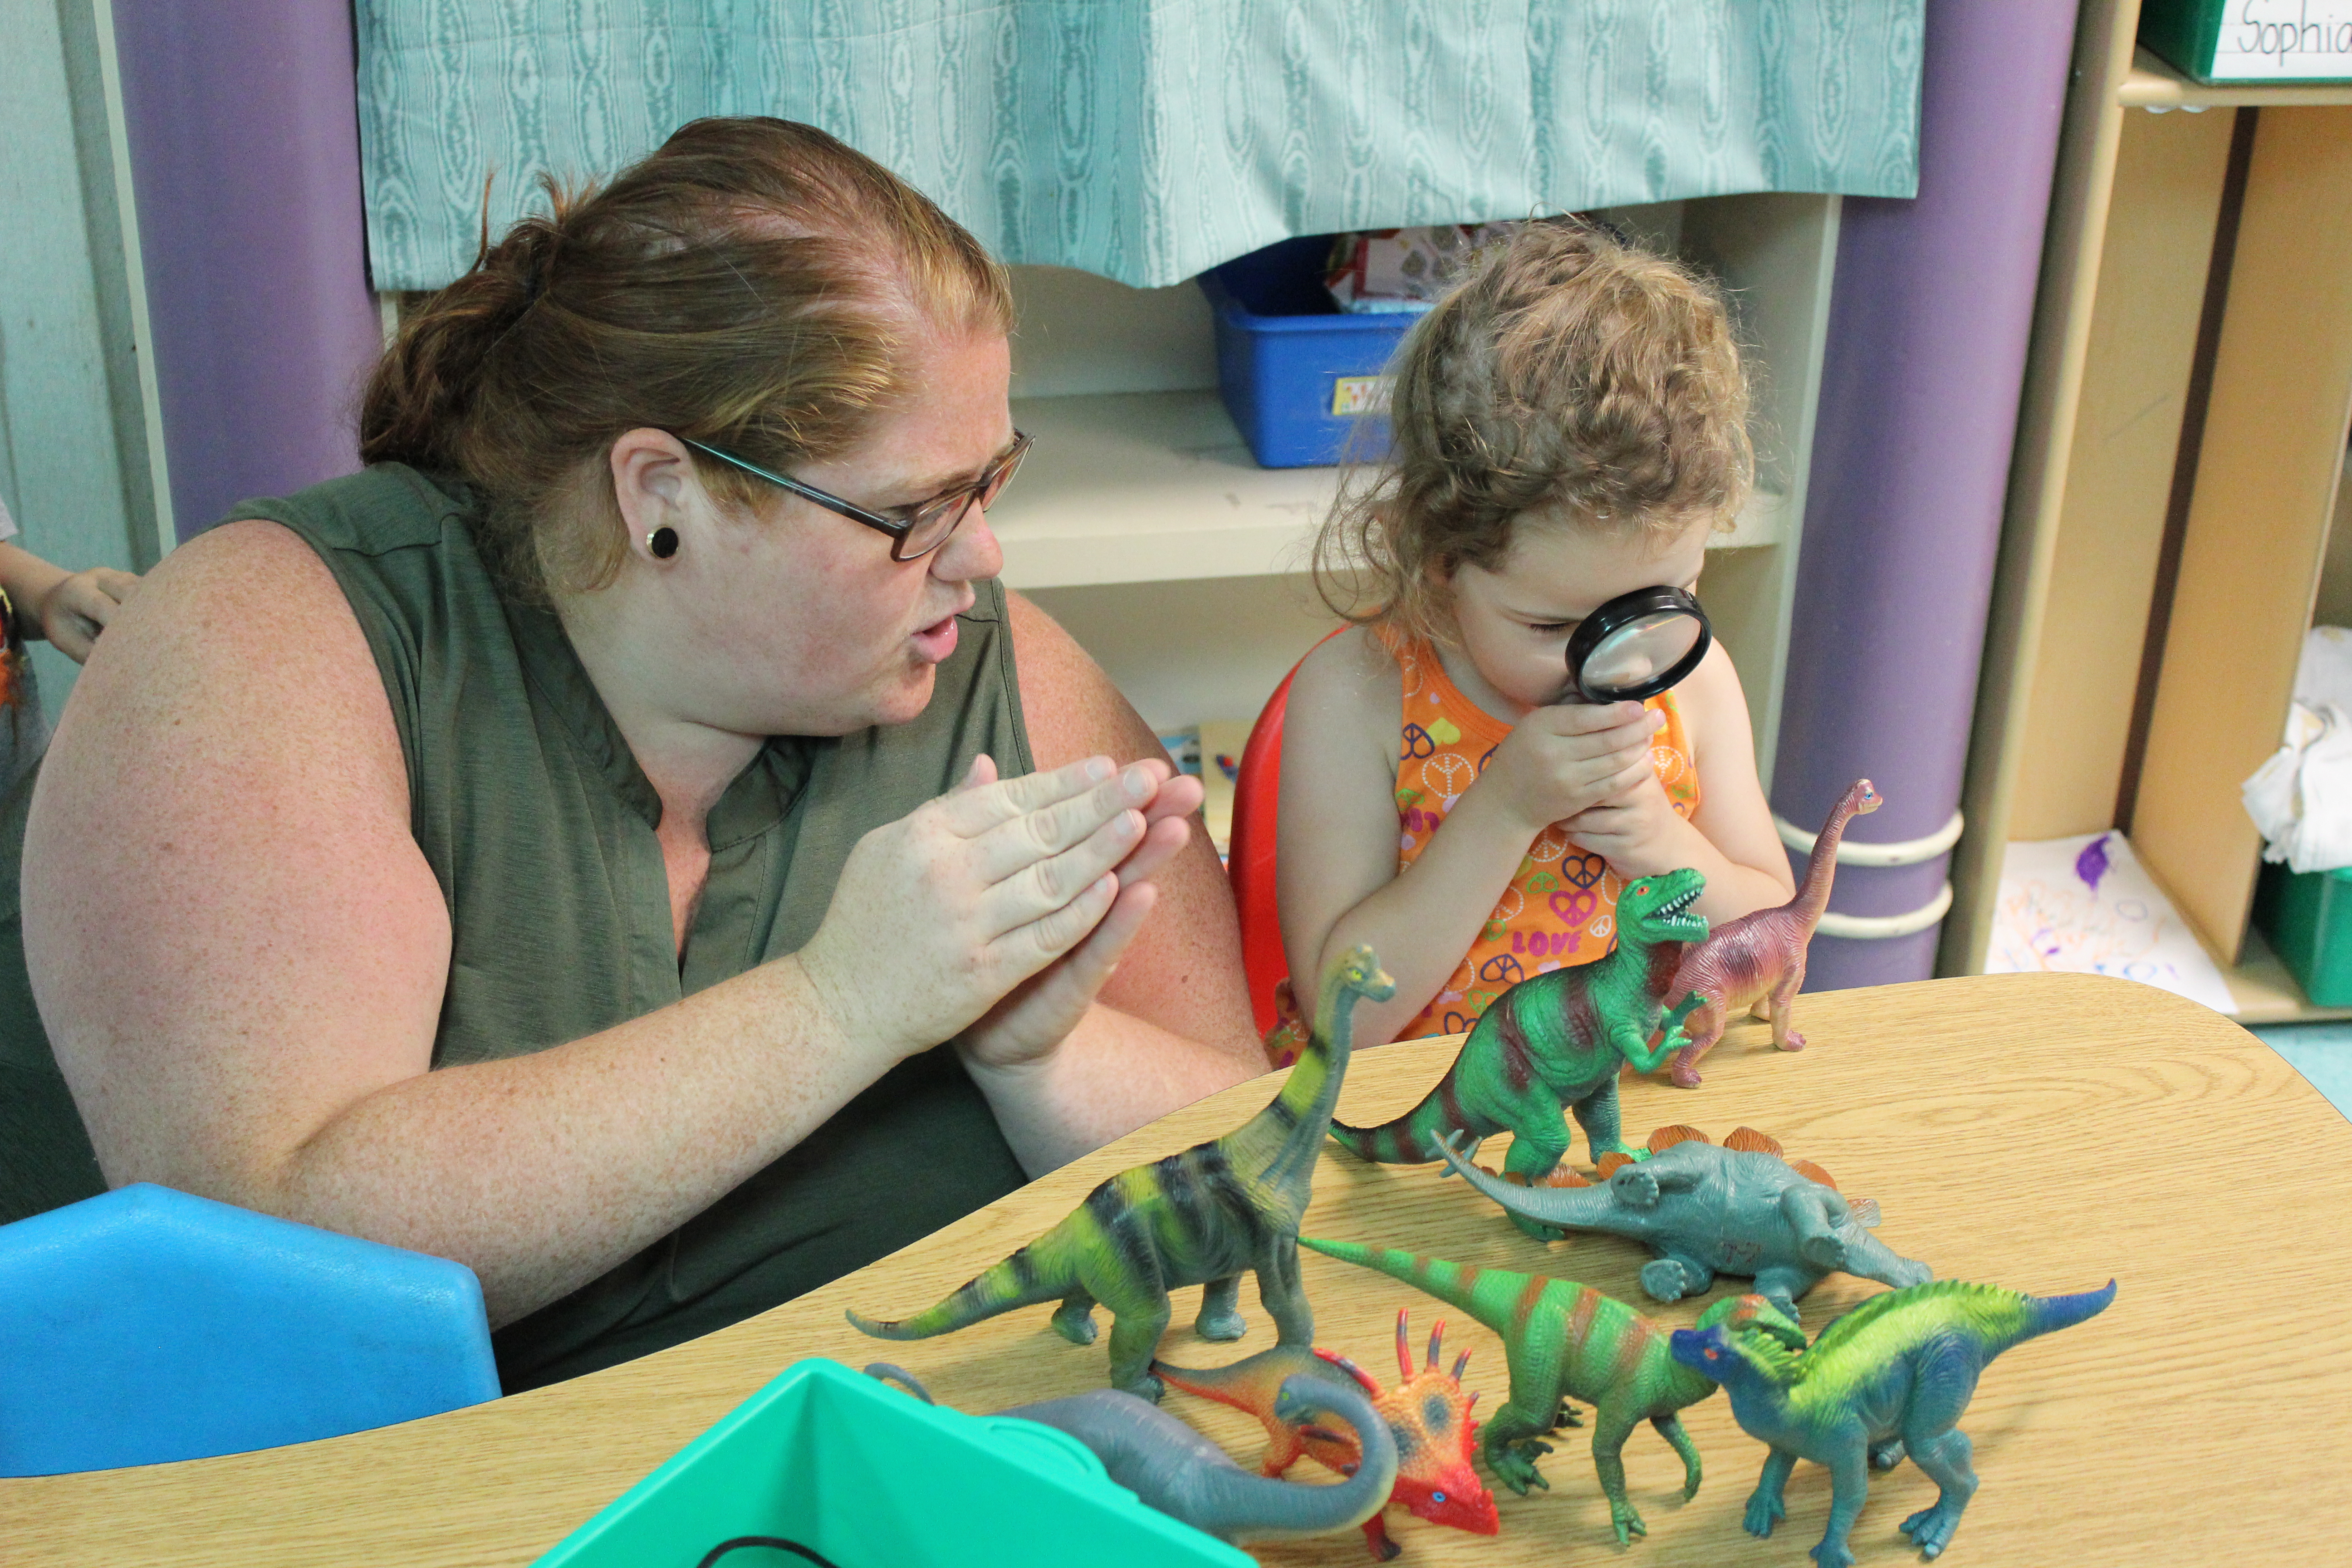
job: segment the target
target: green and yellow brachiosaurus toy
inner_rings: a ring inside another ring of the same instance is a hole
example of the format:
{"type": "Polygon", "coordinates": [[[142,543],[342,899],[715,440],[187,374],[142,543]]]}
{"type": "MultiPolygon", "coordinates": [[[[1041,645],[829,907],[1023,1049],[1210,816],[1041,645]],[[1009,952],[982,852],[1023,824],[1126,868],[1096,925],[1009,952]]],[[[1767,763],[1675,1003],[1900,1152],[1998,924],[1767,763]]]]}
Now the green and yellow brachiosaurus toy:
{"type": "Polygon", "coordinates": [[[1052,1326],[1073,1343],[1090,1344],[1097,1333],[1091,1310],[1099,1302],[1114,1314],[1109,1351],[1112,1386],[1158,1400],[1162,1384],[1148,1370],[1171,1316],[1170,1290],[1191,1285],[1206,1286],[1195,1329],[1203,1338],[1230,1342],[1246,1331],[1236,1304],[1242,1273],[1253,1270],[1281,1344],[1311,1347],[1315,1324],[1300,1283],[1297,1237],[1309,1199],[1312,1178],[1349,1058],[1353,1014],[1358,999],[1388,1000],[1395,988],[1369,947],[1357,946],[1324,978],[1307,1047],[1274,1101],[1233,1133],[1108,1178],[1058,1225],[920,1314],[897,1321],[875,1321],[851,1310],[847,1321],[869,1335],[896,1341],[933,1337],[1022,1306],[1059,1300],[1052,1326]]]}

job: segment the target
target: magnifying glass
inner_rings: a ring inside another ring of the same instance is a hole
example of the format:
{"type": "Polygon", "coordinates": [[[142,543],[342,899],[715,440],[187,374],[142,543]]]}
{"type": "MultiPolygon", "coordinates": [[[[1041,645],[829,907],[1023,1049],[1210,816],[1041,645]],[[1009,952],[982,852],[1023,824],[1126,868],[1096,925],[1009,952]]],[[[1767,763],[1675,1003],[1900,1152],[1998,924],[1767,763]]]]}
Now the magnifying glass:
{"type": "Polygon", "coordinates": [[[1673,687],[1697,667],[1711,647],[1712,628],[1696,596],[1681,588],[1661,586],[1636,590],[1606,602],[1580,622],[1565,650],[1570,687],[1561,700],[1594,703],[1645,700],[1673,687]]]}

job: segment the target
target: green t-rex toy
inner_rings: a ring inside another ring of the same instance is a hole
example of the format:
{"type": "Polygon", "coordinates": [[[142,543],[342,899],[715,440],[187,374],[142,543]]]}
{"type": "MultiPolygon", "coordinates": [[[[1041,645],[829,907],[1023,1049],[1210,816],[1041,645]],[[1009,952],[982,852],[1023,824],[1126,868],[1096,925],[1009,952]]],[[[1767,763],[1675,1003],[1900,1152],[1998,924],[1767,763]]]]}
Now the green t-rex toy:
{"type": "MultiPolygon", "coordinates": [[[[1398,1250],[1302,1237],[1300,1246],[1389,1275],[1467,1312],[1505,1340],[1511,1396],[1480,1428],[1481,1455],[1493,1475],[1522,1496],[1532,1486],[1549,1487],[1536,1467],[1536,1456],[1553,1451],[1541,1436],[1577,1419],[1563,1405],[1571,1397],[1595,1405],[1591,1454],[1620,1545],[1647,1531],[1628,1498],[1622,1451],[1635,1425],[1645,1417],[1684,1459],[1686,1500],[1701,1484],[1700,1459],[1676,1413],[1713,1394],[1715,1381],[1677,1365],[1668,1352],[1668,1327],[1589,1287],[1565,1280],[1444,1261],[1398,1250]]],[[[1699,1321],[1710,1325],[1773,1310],[1758,1296],[1719,1300],[1699,1321]]]]}
{"type": "Polygon", "coordinates": [[[1246,1326],[1236,1306],[1242,1273],[1252,1270],[1281,1344],[1312,1347],[1314,1319],[1299,1281],[1296,1238],[1310,1196],[1311,1180],[1350,1055],[1353,1011],[1359,999],[1387,1000],[1395,988],[1369,947],[1359,945],[1324,978],[1307,1047],[1274,1100],[1234,1132],[1129,1171],[1103,1182],[1063,1221],[928,1310],[904,1321],[877,1321],[850,1310],[850,1323],[877,1339],[917,1340],[948,1332],[1013,1309],[1058,1300],[1052,1326],[1073,1343],[1089,1344],[1097,1334],[1091,1310],[1098,1303],[1111,1310],[1110,1368],[1112,1386],[1157,1401],[1162,1384],[1148,1370],[1171,1314],[1170,1290],[1194,1284],[1206,1286],[1195,1329],[1204,1338],[1225,1342],[1241,1338],[1246,1326]]]}
{"type": "MultiPolygon", "coordinates": [[[[1531,1180],[1548,1174],[1568,1152],[1570,1140],[1563,1116],[1571,1110],[1587,1135],[1593,1159],[1612,1152],[1642,1157],[1622,1141],[1617,1075],[1623,1062],[1651,1071],[1686,1043],[1679,1024],[1699,999],[1694,994],[1668,1014],[1662,1000],[1686,944],[1706,939],[1708,922],[1689,910],[1705,886],[1699,872],[1685,869],[1641,879],[1623,889],[1616,908],[1616,947],[1596,963],[1539,973],[1509,988],[1482,1015],[1441,1082],[1412,1110],[1380,1127],[1331,1126],[1331,1137],[1362,1158],[1390,1164],[1440,1161],[1448,1134],[1466,1134],[1473,1144],[1505,1130],[1515,1134],[1505,1169],[1531,1180]]],[[[1555,1240],[1561,1232],[1515,1214],[1513,1221],[1533,1237],[1555,1240]]]]}
{"type": "Polygon", "coordinates": [[[1985,1366],[2002,1352],[2026,1340],[2084,1321],[2111,1303],[2116,1288],[2113,1280],[2097,1291],[2039,1299],[1996,1287],[1949,1280],[1922,1284],[1873,1297],[1829,1325],[1809,1349],[1785,1319],[1752,1321],[1748,1332],[1709,1323],[1673,1333],[1670,1351],[1676,1363],[1725,1385],[1739,1426],[1771,1449],[1743,1520],[1749,1533],[1767,1538],[1785,1513],[1782,1491],[1798,1458],[1831,1468],[1833,1495],[1826,1533],[1811,1554],[1821,1568],[1850,1568],[1849,1532],[1867,1497],[1870,1450],[1896,1439],[1940,1489],[1937,1503],[1906,1519],[1900,1528],[1929,1560],[1944,1551],[1979,1483],[1970,1467],[1971,1444],[1957,1427],[1985,1366]]]}

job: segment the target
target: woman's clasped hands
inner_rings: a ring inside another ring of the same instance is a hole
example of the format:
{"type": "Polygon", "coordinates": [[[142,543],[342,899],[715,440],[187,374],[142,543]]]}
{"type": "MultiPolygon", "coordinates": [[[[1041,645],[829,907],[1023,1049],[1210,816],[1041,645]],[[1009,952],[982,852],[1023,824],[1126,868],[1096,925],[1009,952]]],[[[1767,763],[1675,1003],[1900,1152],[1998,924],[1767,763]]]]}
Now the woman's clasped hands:
{"type": "Polygon", "coordinates": [[[847,1042],[868,1046],[895,1061],[951,1039],[980,1067],[1015,1068],[1049,1056],[1081,1018],[1142,926],[1155,895],[1148,879],[1185,845],[1202,787],[1160,759],[1118,765],[1099,755],[1051,771],[1000,780],[992,759],[980,756],[956,788],[863,837],[848,857],[824,922],[797,958],[847,1042]]]}

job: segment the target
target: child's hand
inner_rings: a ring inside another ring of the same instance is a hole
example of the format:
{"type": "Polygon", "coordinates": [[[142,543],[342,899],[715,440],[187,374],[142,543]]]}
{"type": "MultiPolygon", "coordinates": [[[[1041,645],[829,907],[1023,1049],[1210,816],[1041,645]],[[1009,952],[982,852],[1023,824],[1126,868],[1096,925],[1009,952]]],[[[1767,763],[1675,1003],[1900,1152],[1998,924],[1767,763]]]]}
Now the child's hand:
{"type": "Polygon", "coordinates": [[[1697,831],[1675,812],[1645,750],[1643,775],[1620,795],[1579,813],[1561,823],[1571,844],[1589,853],[1601,855],[1621,879],[1662,874],[1692,862],[1683,839],[1697,831]]]}
{"type": "Polygon", "coordinates": [[[34,609],[44,634],[54,646],[79,663],[86,661],[99,635],[118,607],[141,584],[138,575],[109,567],[96,567],[67,575],[55,584],[34,609]]]}
{"type": "Polygon", "coordinates": [[[1530,710],[1500,745],[1472,790],[1507,811],[1530,840],[1551,824],[1571,818],[1629,793],[1645,777],[1654,782],[1650,739],[1664,721],[1658,713],[1631,701],[1610,704],[1564,704],[1530,710]]]}

